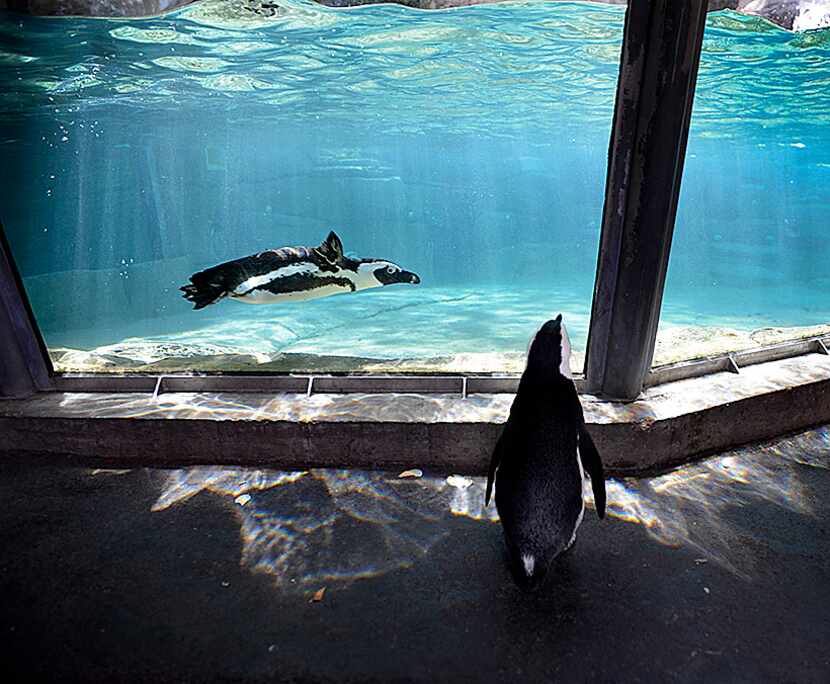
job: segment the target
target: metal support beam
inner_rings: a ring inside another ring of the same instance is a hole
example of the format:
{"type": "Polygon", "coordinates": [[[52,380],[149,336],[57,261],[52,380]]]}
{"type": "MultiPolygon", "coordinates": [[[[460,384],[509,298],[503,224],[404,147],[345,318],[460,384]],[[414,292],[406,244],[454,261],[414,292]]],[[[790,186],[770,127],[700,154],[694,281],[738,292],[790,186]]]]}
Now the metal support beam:
{"type": "Polygon", "coordinates": [[[37,329],[19,274],[15,268],[5,233],[0,224],[0,397],[22,397],[51,388],[50,372],[51,367],[45,347],[37,329]]]}
{"type": "Polygon", "coordinates": [[[705,0],[630,0],[628,4],[610,150],[602,228],[586,360],[586,388],[589,393],[622,400],[632,400],[639,394],[652,359],[671,244],[707,7],[705,0]]]}

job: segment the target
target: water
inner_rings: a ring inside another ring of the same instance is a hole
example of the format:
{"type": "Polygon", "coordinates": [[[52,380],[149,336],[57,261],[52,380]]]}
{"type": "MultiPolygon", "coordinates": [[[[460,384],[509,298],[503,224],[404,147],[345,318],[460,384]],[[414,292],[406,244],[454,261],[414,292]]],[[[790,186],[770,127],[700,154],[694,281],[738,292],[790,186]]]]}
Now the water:
{"type": "MultiPolygon", "coordinates": [[[[279,11],[209,0],[162,18],[125,21],[2,17],[0,136],[4,158],[0,179],[9,190],[0,214],[45,339],[62,367],[147,368],[146,363],[286,370],[362,367],[385,358],[405,369],[517,370],[531,333],[547,316],[564,311],[575,349],[584,349],[593,285],[624,8],[583,3],[506,4],[427,13],[389,5],[337,11],[298,1],[281,3],[279,11]],[[421,275],[421,286],[396,286],[308,302],[254,307],[228,301],[194,312],[177,291],[191,273],[222,261],[274,247],[317,244],[334,228],[351,255],[387,258],[421,275]],[[94,355],[61,357],[61,348],[99,349],[94,355]]],[[[670,346],[690,326],[726,326],[746,331],[770,325],[804,326],[830,322],[825,222],[830,165],[830,137],[824,100],[830,83],[830,31],[793,35],[755,19],[720,12],[710,16],[666,296],[662,339],[670,346]]]]}
{"type": "Polygon", "coordinates": [[[667,333],[670,323],[729,326],[743,330],[768,326],[813,326],[830,323],[830,240],[825,229],[830,202],[830,113],[825,104],[830,93],[830,32],[826,29],[799,34],[785,33],[758,19],[741,19],[729,14],[711,15],[707,27],[664,302],[663,326],[667,333]]]}

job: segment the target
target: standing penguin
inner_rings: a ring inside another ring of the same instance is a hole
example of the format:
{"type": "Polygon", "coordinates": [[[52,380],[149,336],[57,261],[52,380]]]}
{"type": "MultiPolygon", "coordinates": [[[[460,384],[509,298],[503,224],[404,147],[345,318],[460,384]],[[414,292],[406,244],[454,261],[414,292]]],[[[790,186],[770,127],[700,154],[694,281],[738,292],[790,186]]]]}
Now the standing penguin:
{"type": "Polygon", "coordinates": [[[534,589],[541,585],[553,559],[572,545],[584,513],[582,494],[583,468],[590,475],[598,517],[604,517],[606,499],[603,468],[599,454],[586,428],[582,408],[569,369],[570,348],[566,331],[560,315],[543,325],[531,342],[525,369],[505,427],[493,453],[489,469],[485,503],[489,504],[497,468],[496,505],[503,527],[512,570],[518,584],[524,588],[534,589]]]}

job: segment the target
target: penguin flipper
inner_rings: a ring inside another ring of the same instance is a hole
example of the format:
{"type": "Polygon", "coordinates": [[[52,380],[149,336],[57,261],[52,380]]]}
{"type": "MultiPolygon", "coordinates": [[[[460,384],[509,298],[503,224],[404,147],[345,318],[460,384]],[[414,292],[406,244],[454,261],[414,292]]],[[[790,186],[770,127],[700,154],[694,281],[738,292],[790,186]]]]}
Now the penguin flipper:
{"type": "Polygon", "coordinates": [[[314,250],[324,259],[331,264],[335,264],[343,260],[344,256],[344,252],[342,243],[339,237],[334,231],[330,231],[326,239],[314,250]]]}
{"type": "Polygon", "coordinates": [[[505,426],[504,430],[500,436],[494,449],[489,466],[485,497],[485,506],[488,506],[491,498],[494,480],[496,471],[501,461],[504,447],[504,441],[508,426],[505,426]]]}
{"type": "Polygon", "coordinates": [[[600,519],[605,517],[606,495],[603,464],[597,449],[583,420],[578,428],[579,450],[579,455],[583,468],[590,476],[596,509],[600,519]]]}

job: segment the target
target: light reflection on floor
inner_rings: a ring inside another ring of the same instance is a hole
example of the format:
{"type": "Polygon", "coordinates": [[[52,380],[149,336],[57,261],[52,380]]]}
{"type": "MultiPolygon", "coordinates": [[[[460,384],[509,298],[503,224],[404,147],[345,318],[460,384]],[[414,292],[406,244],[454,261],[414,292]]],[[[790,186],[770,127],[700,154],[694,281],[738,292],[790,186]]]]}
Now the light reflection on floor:
{"type": "Polygon", "coordinates": [[[204,490],[225,497],[239,519],[243,547],[241,563],[253,571],[269,573],[278,585],[305,588],[327,582],[347,581],[376,576],[401,567],[407,567],[426,555],[433,545],[448,534],[443,520],[448,513],[480,519],[497,519],[494,508],[483,510],[483,482],[467,478],[451,477],[399,478],[396,473],[326,469],[292,472],[211,467],[194,467],[170,472],[152,511],[161,511],[182,503],[204,490]]]}
{"type": "Polygon", "coordinates": [[[656,477],[639,479],[609,480],[607,484],[607,514],[614,518],[643,525],[651,537],[662,544],[675,547],[688,546],[700,553],[702,562],[712,560],[737,575],[749,578],[752,574],[752,557],[745,552],[741,539],[746,533],[730,515],[730,510],[761,501],[807,516],[813,515],[809,494],[800,476],[802,466],[830,469],[830,428],[824,427],[797,435],[725,453],[656,477]]]}
{"type": "MultiPolygon", "coordinates": [[[[252,571],[268,573],[279,587],[305,589],[328,583],[368,578],[417,563],[449,532],[447,521],[453,515],[483,522],[498,522],[494,506],[484,509],[484,477],[401,477],[391,472],[324,469],[294,472],[218,467],[193,467],[168,472],[152,511],[162,513],[204,491],[224,498],[239,520],[242,543],[241,564],[252,571]]],[[[799,474],[807,467],[830,468],[830,428],[824,428],[731,452],[652,478],[608,479],[608,518],[642,525],[651,539],[669,547],[694,549],[698,562],[713,562],[745,580],[752,577],[753,557],[742,541],[747,533],[729,511],[757,502],[779,506],[810,517],[812,510],[809,493],[799,474]]],[[[588,505],[592,507],[590,486],[583,491],[588,505]]]]}
{"type": "Polygon", "coordinates": [[[215,420],[276,420],[296,422],[365,420],[398,422],[403,421],[436,422],[504,422],[514,395],[502,394],[482,394],[470,395],[462,401],[459,395],[403,393],[387,394],[314,394],[310,396],[288,393],[265,394],[261,393],[236,394],[228,392],[215,393],[177,392],[160,394],[156,397],[148,393],[68,393],[61,396],[59,406],[63,414],[75,417],[120,418],[207,418],[215,420]]]}

